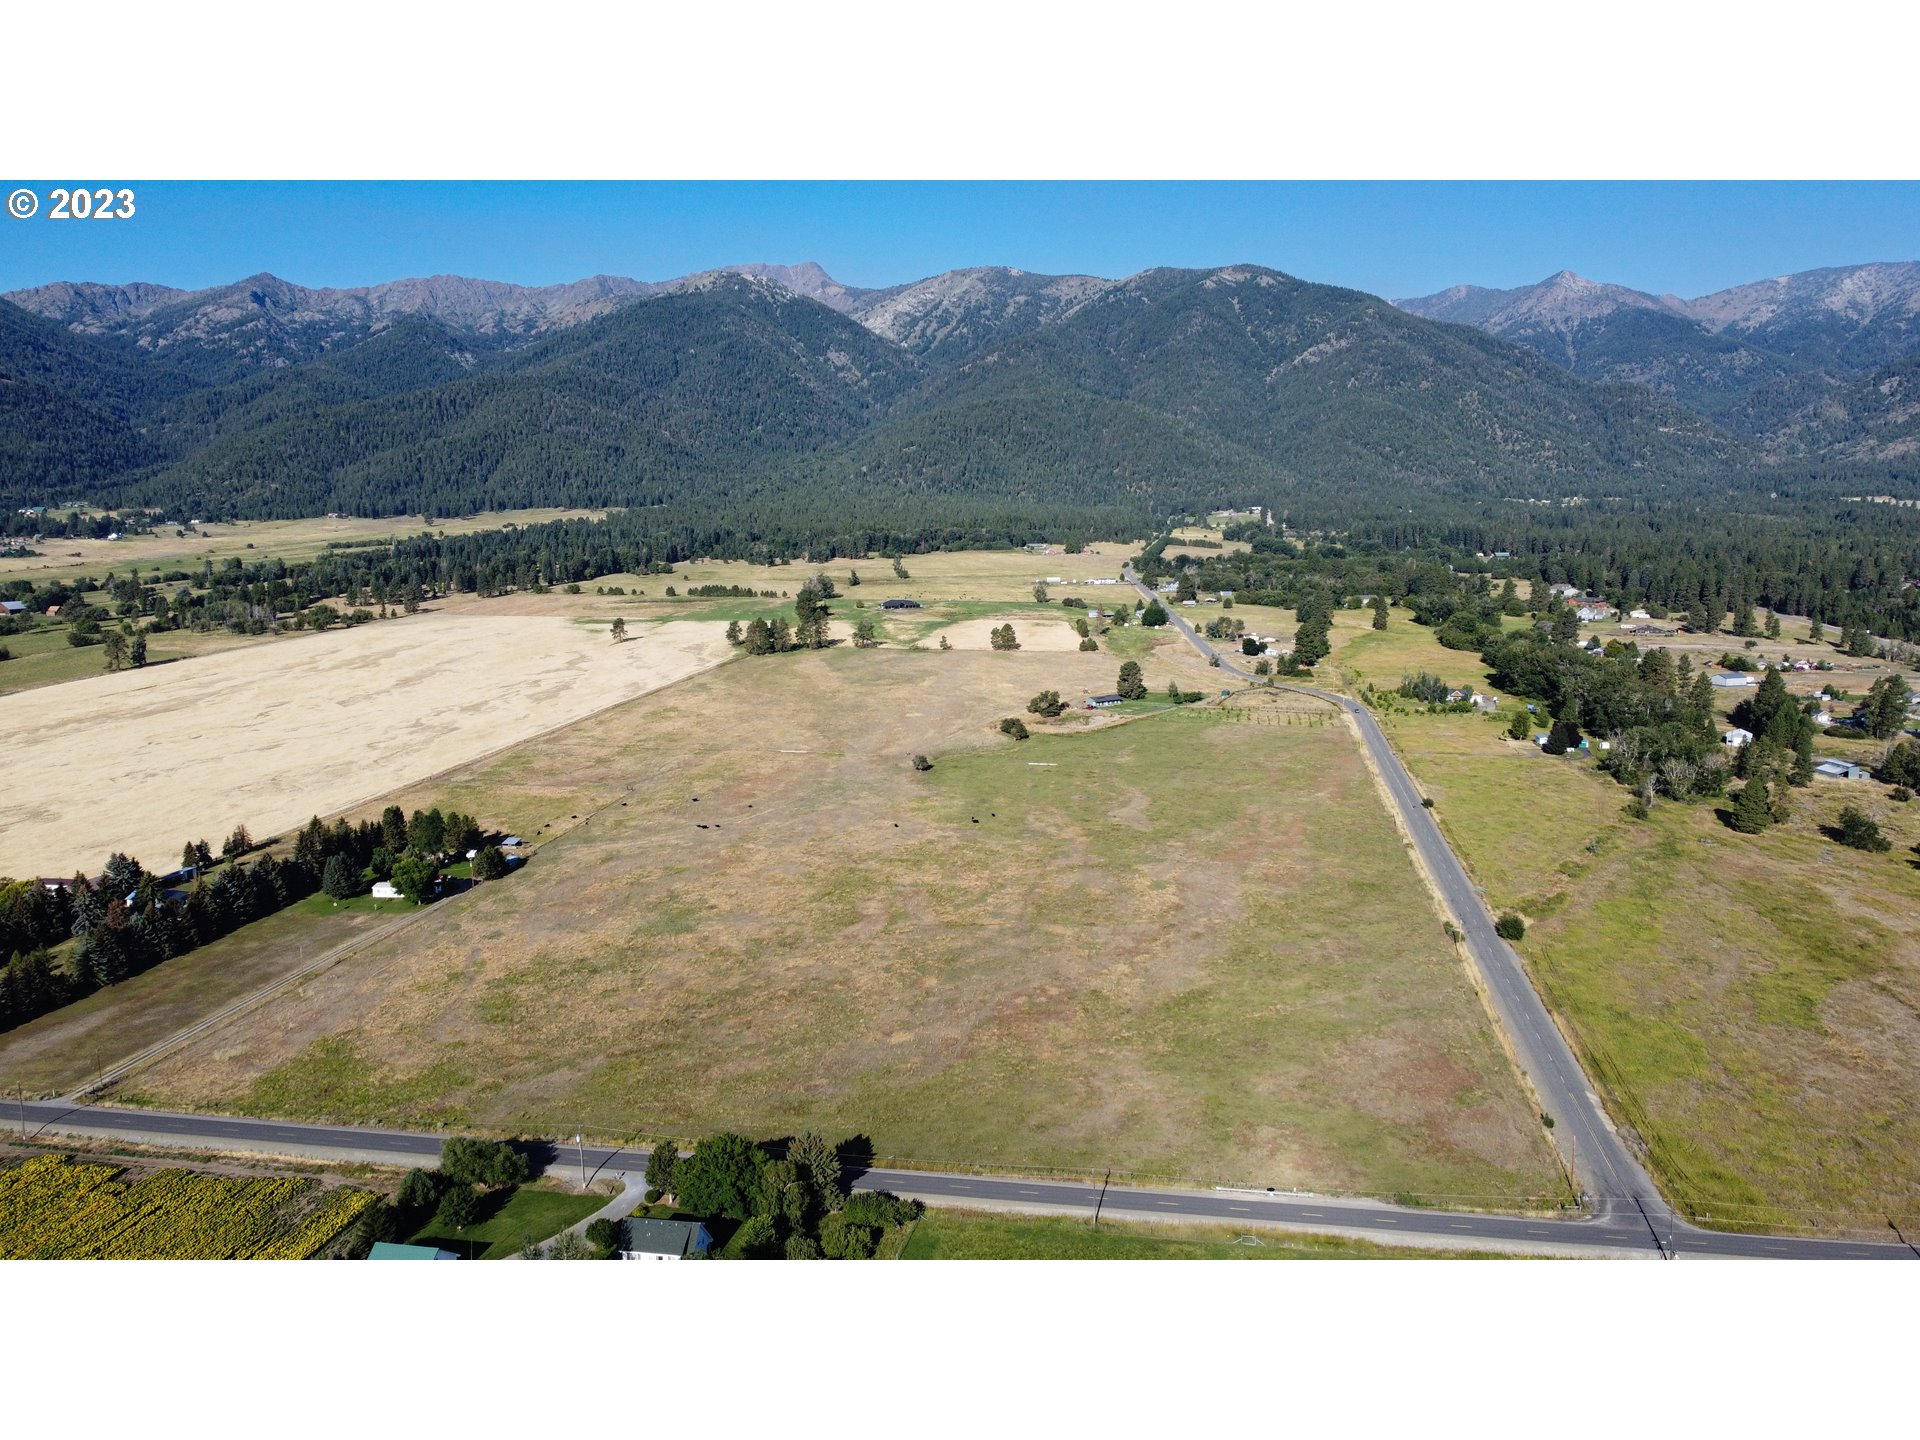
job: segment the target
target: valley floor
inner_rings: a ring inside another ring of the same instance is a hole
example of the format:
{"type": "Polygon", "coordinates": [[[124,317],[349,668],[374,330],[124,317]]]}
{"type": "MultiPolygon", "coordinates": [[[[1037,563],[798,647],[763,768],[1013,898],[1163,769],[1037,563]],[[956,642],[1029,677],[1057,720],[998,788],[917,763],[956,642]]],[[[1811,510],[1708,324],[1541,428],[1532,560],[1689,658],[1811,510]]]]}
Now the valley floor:
{"type": "MultiPolygon", "coordinates": [[[[622,1138],[740,1129],[770,1138],[806,1127],[869,1135],[884,1159],[1230,1180],[1497,1206],[1551,1205],[1565,1196],[1550,1149],[1370,780],[1351,734],[1325,713],[1249,717],[1206,705],[1095,725],[1077,711],[1017,744],[996,725],[1044,687],[1071,697],[1110,689],[1119,660],[1110,654],[840,648],[738,661],[392,797],[459,807],[542,842],[528,869],[393,941],[382,941],[139,1074],[116,1099],[167,1107],[622,1138]]],[[[1150,633],[1132,632],[1152,688],[1219,677],[1150,633]]]]}

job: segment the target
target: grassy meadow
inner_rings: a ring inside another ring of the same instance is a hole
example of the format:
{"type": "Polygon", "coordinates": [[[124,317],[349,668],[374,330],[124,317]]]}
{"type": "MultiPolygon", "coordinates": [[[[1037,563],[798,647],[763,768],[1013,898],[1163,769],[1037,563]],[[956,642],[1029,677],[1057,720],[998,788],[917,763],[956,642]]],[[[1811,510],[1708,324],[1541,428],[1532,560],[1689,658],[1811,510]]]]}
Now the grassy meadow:
{"type": "MultiPolygon", "coordinates": [[[[1909,847],[1920,841],[1920,804],[1899,805],[1875,783],[1823,780],[1791,794],[1792,820],[1761,836],[1738,835],[1719,821],[1716,805],[1659,805],[1648,823],[1624,815],[1627,792],[1580,758],[1556,758],[1502,736],[1501,717],[1382,714],[1381,723],[1435,805],[1435,816],[1495,908],[1518,910],[1531,926],[1521,951],[1601,1083],[1612,1111],[1650,1148],[1652,1166],[1669,1193],[1695,1215],[1728,1224],[1881,1231],[1890,1215],[1920,1221],[1920,878],[1909,847]],[[1895,845],[1890,854],[1866,854],[1836,845],[1823,833],[1846,802],[1873,813],[1895,845]]],[[[1425,668],[1457,684],[1483,684],[1478,656],[1446,650],[1397,614],[1385,633],[1335,628],[1334,662],[1350,686],[1395,684],[1401,671],[1425,668]]],[[[1822,738],[1821,751],[1847,751],[1848,742],[1822,738]]]]}
{"type": "MultiPolygon", "coordinates": [[[[837,649],[733,663],[451,774],[398,802],[454,804],[542,842],[528,870],[392,944],[379,944],[136,1077],[135,1101],[306,1117],[628,1137],[713,1131],[866,1133],[891,1160],[1145,1174],[1500,1203],[1552,1203],[1560,1193],[1552,1156],[1343,725],[1281,707],[1253,718],[1201,705],[1116,723],[1076,712],[1016,744],[995,728],[1039,689],[1109,689],[1118,661],[1110,654],[837,649]]],[[[1149,687],[1218,679],[1180,646],[1145,660],[1149,687]]]]}

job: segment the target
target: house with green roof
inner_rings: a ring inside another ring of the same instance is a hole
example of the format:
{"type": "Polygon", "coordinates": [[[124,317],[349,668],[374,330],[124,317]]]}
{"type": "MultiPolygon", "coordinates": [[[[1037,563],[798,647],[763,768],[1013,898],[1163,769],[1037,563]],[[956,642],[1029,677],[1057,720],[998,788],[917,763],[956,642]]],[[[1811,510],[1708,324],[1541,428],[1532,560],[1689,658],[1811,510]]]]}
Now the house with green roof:
{"type": "Polygon", "coordinates": [[[626,1222],[627,1237],[621,1251],[621,1258],[628,1260],[679,1260],[704,1257],[711,1245],[711,1236],[700,1221],[656,1219],[629,1217],[626,1222]]]}

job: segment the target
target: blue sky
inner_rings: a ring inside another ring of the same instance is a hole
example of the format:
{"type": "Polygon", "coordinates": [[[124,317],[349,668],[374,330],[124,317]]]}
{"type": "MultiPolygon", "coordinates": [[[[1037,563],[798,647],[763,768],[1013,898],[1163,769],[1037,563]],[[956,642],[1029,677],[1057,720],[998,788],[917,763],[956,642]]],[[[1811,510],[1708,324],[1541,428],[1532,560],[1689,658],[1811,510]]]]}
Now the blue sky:
{"type": "Polygon", "coordinates": [[[1920,258],[1920,183],[1451,183],[1447,182],[771,183],[136,183],[138,214],[131,220],[50,221],[46,193],[56,181],[8,181],[40,192],[40,214],[25,222],[0,217],[0,290],[65,279],[208,286],[266,271],[308,286],[348,286],[443,272],[540,285],[603,272],[655,280],[736,261],[818,262],[843,283],[880,287],[975,263],[1119,277],[1153,265],[1198,266],[1245,261],[1398,298],[1462,282],[1503,287],[1529,283],[1563,268],[1644,290],[1694,296],[1741,282],[1828,265],[1920,258]]]}

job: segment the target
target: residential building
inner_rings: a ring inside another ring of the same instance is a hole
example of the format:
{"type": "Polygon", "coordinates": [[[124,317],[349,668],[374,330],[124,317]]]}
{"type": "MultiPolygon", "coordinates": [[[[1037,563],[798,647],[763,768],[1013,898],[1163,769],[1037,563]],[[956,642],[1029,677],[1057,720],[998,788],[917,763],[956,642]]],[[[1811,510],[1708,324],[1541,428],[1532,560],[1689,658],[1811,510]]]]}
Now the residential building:
{"type": "Polygon", "coordinates": [[[1086,708],[1110,708],[1123,702],[1123,697],[1116,693],[1088,697],[1085,702],[1086,708]]]}
{"type": "Polygon", "coordinates": [[[626,1260],[681,1260],[705,1254],[711,1246],[711,1235],[699,1221],[630,1218],[626,1222],[627,1238],[620,1257],[626,1260]]]}
{"type": "Polygon", "coordinates": [[[1752,732],[1744,728],[1734,727],[1723,733],[1722,744],[1729,747],[1739,748],[1748,745],[1754,738],[1752,732]]]}
{"type": "Polygon", "coordinates": [[[373,1244],[368,1258],[374,1260],[456,1260],[460,1257],[453,1252],[433,1247],[414,1244],[378,1241],[373,1244]]]}

